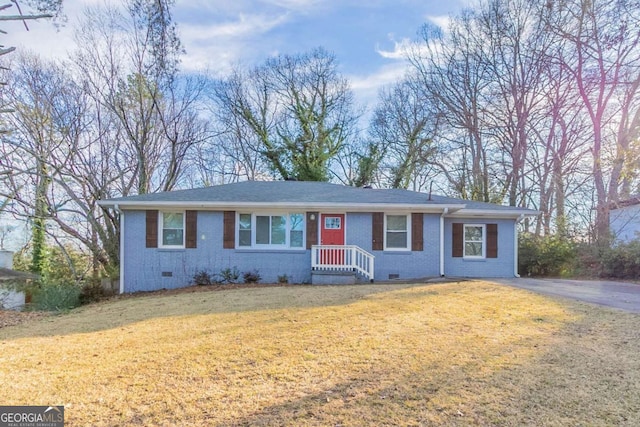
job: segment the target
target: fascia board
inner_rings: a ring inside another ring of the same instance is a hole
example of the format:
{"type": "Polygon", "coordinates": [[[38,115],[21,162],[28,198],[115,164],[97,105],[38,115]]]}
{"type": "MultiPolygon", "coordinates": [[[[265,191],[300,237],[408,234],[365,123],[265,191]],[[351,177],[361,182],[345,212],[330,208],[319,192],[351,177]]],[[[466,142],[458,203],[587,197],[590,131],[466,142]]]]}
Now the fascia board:
{"type": "Polygon", "coordinates": [[[303,209],[308,210],[312,209],[323,210],[339,209],[344,211],[351,212],[396,211],[442,213],[446,208],[450,213],[464,208],[465,204],[444,204],[430,205],[386,203],[355,203],[307,202],[211,202],[193,201],[183,202],[153,201],[145,202],[124,200],[119,202],[105,201],[98,201],[99,205],[106,208],[113,208],[117,205],[118,209],[131,210],[164,209],[169,208],[211,210],[265,209],[303,209]]]}
{"type": "Polygon", "coordinates": [[[462,209],[445,216],[448,218],[508,218],[506,219],[517,218],[522,216],[529,217],[537,217],[542,212],[526,209],[522,209],[505,211],[498,209],[462,209]]]}

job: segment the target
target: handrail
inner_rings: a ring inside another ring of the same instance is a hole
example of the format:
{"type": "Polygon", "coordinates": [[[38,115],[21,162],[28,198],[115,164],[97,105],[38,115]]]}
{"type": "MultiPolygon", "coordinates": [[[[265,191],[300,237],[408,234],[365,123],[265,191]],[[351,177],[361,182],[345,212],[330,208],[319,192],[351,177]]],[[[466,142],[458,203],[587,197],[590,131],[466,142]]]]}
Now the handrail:
{"type": "Polygon", "coordinates": [[[354,271],[372,282],[374,279],[374,255],[355,245],[312,245],[312,269],[318,269],[334,271],[354,271]]]}

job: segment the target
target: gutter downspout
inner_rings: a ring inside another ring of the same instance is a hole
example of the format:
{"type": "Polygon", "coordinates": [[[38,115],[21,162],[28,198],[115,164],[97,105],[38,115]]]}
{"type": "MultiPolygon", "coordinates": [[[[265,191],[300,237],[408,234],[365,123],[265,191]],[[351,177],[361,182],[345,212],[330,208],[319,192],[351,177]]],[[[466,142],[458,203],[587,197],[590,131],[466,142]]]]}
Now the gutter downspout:
{"type": "Polygon", "coordinates": [[[120,231],[119,254],[119,287],[120,285],[119,292],[120,294],[124,293],[124,233],[125,219],[124,212],[120,209],[118,204],[114,204],[114,210],[119,214],[120,222],[120,231]]]}
{"type": "Polygon", "coordinates": [[[519,264],[518,256],[519,250],[518,245],[519,241],[518,236],[519,235],[518,230],[518,225],[520,221],[524,218],[524,214],[521,214],[516,220],[514,223],[514,277],[519,278],[520,278],[520,276],[518,272],[518,262],[519,264]]]}
{"type": "Polygon", "coordinates": [[[444,245],[444,215],[448,214],[449,208],[444,208],[444,209],[440,217],[440,276],[443,277],[445,276],[445,263],[444,256],[445,252],[444,245]]]}

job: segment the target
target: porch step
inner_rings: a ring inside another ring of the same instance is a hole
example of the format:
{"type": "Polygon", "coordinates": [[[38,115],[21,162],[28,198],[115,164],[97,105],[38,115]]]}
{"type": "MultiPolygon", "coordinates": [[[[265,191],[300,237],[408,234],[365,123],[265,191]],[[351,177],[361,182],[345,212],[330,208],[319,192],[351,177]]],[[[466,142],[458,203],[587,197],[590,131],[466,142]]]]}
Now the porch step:
{"type": "Polygon", "coordinates": [[[355,272],[351,271],[339,271],[317,270],[313,270],[311,276],[311,281],[312,285],[351,285],[356,283],[356,276],[355,272]]]}

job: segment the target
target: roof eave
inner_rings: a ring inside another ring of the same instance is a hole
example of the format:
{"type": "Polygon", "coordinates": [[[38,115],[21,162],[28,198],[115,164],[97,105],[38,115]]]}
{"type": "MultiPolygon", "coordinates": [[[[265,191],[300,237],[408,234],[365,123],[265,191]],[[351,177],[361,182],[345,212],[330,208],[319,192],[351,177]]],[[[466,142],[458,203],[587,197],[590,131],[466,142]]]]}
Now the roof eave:
{"type": "Polygon", "coordinates": [[[497,209],[463,209],[448,215],[448,217],[459,218],[487,217],[496,218],[503,218],[510,219],[522,217],[528,217],[533,218],[538,216],[542,212],[528,209],[511,209],[507,210],[497,209]]]}
{"type": "Polygon", "coordinates": [[[370,212],[379,210],[392,211],[431,212],[440,213],[446,210],[453,212],[466,208],[464,204],[422,204],[400,203],[349,203],[341,202],[337,203],[331,202],[236,202],[232,201],[224,202],[184,201],[177,202],[173,201],[130,201],[104,200],[97,203],[104,208],[131,210],[167,209],[235,210],[240,209],[303,209],[307,210],[314,209],[322,210],[331,209],[355,212],[370,212]]]}

